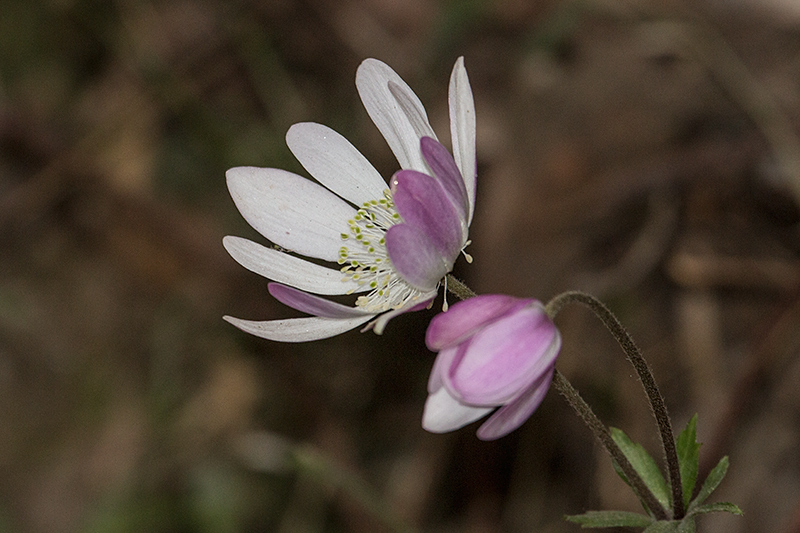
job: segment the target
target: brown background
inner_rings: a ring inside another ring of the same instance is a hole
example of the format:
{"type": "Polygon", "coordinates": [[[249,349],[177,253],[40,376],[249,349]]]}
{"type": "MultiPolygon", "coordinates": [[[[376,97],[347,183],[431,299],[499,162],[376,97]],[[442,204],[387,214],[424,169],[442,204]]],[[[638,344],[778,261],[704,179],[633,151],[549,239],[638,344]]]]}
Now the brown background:
{"type": "MultiPolygon", "coordinates": [[[[800,149],[800,10],[793,1],[685,2],[347,0],[188,1],[3,0],[0,29],[0,530],[27,532],[383,532],[394,517],[425,532],[577,532],[561,516],[591,509],[638,509],[601,449],[554,391],[522,429],[496,443],[479,442],[472,427],[445,436],[426,434],[419,425],[433,355],[424,348],[424,328],[435,310],[396,318],[382,337],[354,332],[313,344],[285,345],[249,337],[220,320],[223,314],[263,320],[292,315],[266,293],[266,281],[236,265],[220,246],[226,233],[258,238],[237,213],[224,186],[224,170],[237,165],[275,166],[301,172],[282,139],[290,124],[307,119],[327,124],[347,136],[388,177],[397,165],[361,106],[353,82],[360,60],[376,56],[393,66],[419,94],[443,140],[447,139],[446,83],[455,57],[464,54],[477,105],[479,178],[476,214],[471,233],[474,264],[458,263],[456,274],[478,292],[502,292],[545,300],[566,289],[586,289],[607,301],[634,335],[653,365],[677,427],[699,412],[702,469],[730,454],[732,469],[714,499],[734,501],[746,511],[743,518],[713,515],[701,520],[701,532],[800,532],[800,210],[800,149]]],[[[569,308],[556,320],[566,341],[558,365],[606,420],[659,454],[653,423],[637,382],[612,339],[585,309],[569,308]]]]}

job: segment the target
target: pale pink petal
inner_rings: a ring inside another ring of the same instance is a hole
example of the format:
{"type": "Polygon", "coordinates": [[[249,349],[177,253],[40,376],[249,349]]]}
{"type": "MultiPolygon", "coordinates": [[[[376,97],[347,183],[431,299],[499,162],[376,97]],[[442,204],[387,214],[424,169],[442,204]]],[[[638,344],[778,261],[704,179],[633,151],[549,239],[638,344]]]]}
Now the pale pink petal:
{"type": "Polygon", "coordinates": [[[380,315],[366,327],[361,331],[365,331],[372,329],[376,334],[381,335],[389,321],[398,316],[405,313],[412,312],[424,309],[428,307],[437,294],[437,290],[434,289],[426,293],[421,294],[415,299],[402,307],[384,313],[380,315]]]}
{"type": "Polygon", "coordinates": [[[374,315],[368,315],[363,317],[344,319],[339,319],[312,317],[265,321],[255,321],[245,320],[228,316],[222,317],[227,321],[242,330],[253,335],[270,340],[282,342],[303,342],[327,338],[337,335],[355,328],[367,321],[374,315]]]}
{"type": "Polygon", "coordinates": [[[423,156],[431,170],[433,175],[438,181],[450,201],[455,207],[461,222],[463,237],[462,241],[466,240],[468,229],[467,221],[469,210],[469,200],[467,196],[463,180],[450,152],[439,142],[429,137],[423,137],[420,142],[423,156]]]}
{"type": "Polygon", "coordinates": [[[403,278],[408,283],[419,290],[428,291],[435,289],[440,281],[452,268],[452,263],[448,264],[437,250],[430,238],[426,233],[408,224],[397,224],[388,230],[385,237],[387,252],[394,268],[403,278]]]}
{"type": "Polygon", "coordinates": [[[472,92],[466,70],[464,66],[464,58],[460,57],[456,62],[451,75],[449,90],[449,103],[451,134],[451,140],[454,158],[464,180],[466,191],[469,201],[469,208],[468,225],[471,221],[474,211],[477,172],[476,149],[476,120],[475,107],[472,92]]]}
{"type": "Polygon", "coordinates": [[[253,272],[269,279],[307,291],[318,294],[331,295],[337,295],[363,291],[364,289],[351,279],[346,279],[339,270],[324,267],[259,244],[243,238],[231,236],[226,236],[223,240],[223,245],[230,255],[241,265],[253,272]]]}
{"type": "Polygon", "coordinates": [[[422,136],[436,137],[431,127],[423,105],[411,89],[394,70],[384,63],[375,59],[365,59],[357,70],[356,83],[359,94],[367,112],[387,142],[403,169],[413,169],[424,173],[427,169],[420,151],[419,141],[422,136]]]}
{"type": "Polygon", "coordinates": [[[438,353],[433,365],[429,378],[428,385],[428,393],[431,394],[439,390],[444,384],[444,375],[447,371],[457,353],[457,347],[445,349],[438,353]]]}
{"type": "Polygon", "coordinates": [[[306,256],[332,261],[337,261],[341,245],[341,234],[349,231],[347,220],[355,215],[354,208],[326,189],[305,178],[283,170],[267,168],[237,167],[228,170],[226,174],[229,191],[238,209],[250,225],[269,240],[282,247],[306,256]]]}
{"type": "Polygon", "coordinates": [[[388,187],[386,182],[369,162],[350,142],[337,132],[323,125],[309,122],[295,124],[289,128],[286,137],[287,144],[294,155],[307,171],[320,183],[338,195],[358,206],[368,201],[384,198],[384,192],[388,187]]]}
{"type": "Polygon", "coordinates": [[[392,179],[392,194],[396,208],[404,223],[416,228],[429,238],[444,261],[451,268],[464,243],[464,238],[461,220],[456,208],[450,200],[441,184],[432,176],[412,170],[403,170],[396,173],[392,179]]]}
{"type": "Polygon", "coordinates": [[[516,311],[480,331],[473,337],[459,346],[459,354],[445,376],[445,385],[453,396],[461,401],[474,405],[498,405],[506,403],[540,377],[553,363],[560,347],[560,334],[541,306],[529,306],[516,311]]]}

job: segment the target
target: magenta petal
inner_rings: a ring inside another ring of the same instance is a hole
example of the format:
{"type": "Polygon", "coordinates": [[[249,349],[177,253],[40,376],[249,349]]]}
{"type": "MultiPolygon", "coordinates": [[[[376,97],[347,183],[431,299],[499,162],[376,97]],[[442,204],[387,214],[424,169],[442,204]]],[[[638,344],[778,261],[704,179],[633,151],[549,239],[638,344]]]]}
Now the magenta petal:
{"type": "Polygon", "coordinates": [[[418,229],[408,224],[398,224],[388,229],[385,237],[387,253],[396,271],[409,283],[416,288],[425,291],[430,291],[436,287],[440,279],[450,271],[453,263],[447,264],[426,234],[418,229]]]}
{"type": "Polygon", "coordinates": [[[464,234],[462,230],[462,224],[455,207],[449,199],[443,188],[434,177],[412,170],[404,170],[396,173],[392,180],[392,196],[397,210],[405,223],[414,227],[426,234],[439,253],[451,266],[464,244],[464,234]]]}
{"type": "Polygon", "coordinates": [[[268,289],[271,295],[281,302],[290,307],[303,312],[320,317],[331,318],[353,318],[374,315],[374,313],[370,313],[357,308],[351,307],[334,302],[279,283],[268,283],[268,289]]]}
{"type": "Polygon", "coordinates": [[[552,365],[560,348],[560,335],[540,304],[520,309],[485,328],[459,347],[459,352],[463,354],[454,361],[445,377],[445,385],[458,400],[473,405],[498,405],[507,403],[540,377],[552,365]]]}
{"type": "Polygon", "coordinates": [[[498,410],[484,423],[480,427],[477,432],[478,438],[482,440],[494,440],[504,436],[518,428],[531,416],[540,405],[549,389],[553,375],[552,365],[550,370],[544,374],[518,397],[498,410]]]}
{"type": "Polygon", "coordinates": [[[452,155],[441,143],[430,137],[423,137],[420,142],[422,154],[431,170],[450,200],[457,209],[465,230],[467,226],[467,220],[469,207],[467,193],[464,181],[452,155]]]}
{"type": "Polygon", "coordinates": [[[431,321],[426,333],[426,346],[432,351],[437,351],[457,344],[469,336],[473,335],[477,330],[519,308],[532,304],[536,300],[530,299],[522,299],[500,294],[488,294],[478,296],[455,303],[445,312],[439,314],[431,321]]]}

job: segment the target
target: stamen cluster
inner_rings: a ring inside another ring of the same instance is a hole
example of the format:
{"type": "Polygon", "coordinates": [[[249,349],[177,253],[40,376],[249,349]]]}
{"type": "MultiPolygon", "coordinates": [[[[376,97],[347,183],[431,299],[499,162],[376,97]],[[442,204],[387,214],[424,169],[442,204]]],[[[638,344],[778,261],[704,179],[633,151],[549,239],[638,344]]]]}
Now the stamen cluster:
{"type": "Polygon", "coordinates": [[[338,263],[342,266],[340,270],[345,276],[342,281],[354,281],[361,287],[368,288],[370,292],[356,300],[357,306],[371,312],[380,312],[398,308],[409,301],[417,298],[422,293],[413,288],[400,277],[392,265],[387,252],[385,235],[387,230],[402,220],[395,207],[390,190],[385,189],[383,198],[364,202],[353,217],[348,220],[349,232],[341,234],[342,241],[349,241],[350,246],[346,245],[340,248],[338,263]]]}

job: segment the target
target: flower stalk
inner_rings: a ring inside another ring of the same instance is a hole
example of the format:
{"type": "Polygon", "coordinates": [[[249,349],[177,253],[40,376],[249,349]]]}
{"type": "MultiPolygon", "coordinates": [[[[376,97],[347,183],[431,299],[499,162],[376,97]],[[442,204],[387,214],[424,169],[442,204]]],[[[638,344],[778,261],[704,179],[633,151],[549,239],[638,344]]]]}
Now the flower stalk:
{"type": "Polygon", "coordinates": [[[476,293],[466,285],[451,274],[446,275],[446,283],[447,291],[452,293],[461,300],[464,300],[476,296],[476,293]]]}
{"type": "MultiPolygon", "coordinates": [[[[651,406],[652,411],[659,428],[659,432],[667,463],[673,503],[672,509],[666,509],[649,488],[612,437],[608,429],[562,373],[555,370],[552,383],[602,444],[620,468],[639,496],[658,520],[681,519],[685,514],[683,491],[677,452],[672,426],[663,397],[658,388],[651,370],[631,336],[608,308],[594,296],[578,291],[568,291],[553,298],[544,308],[552,320],[564,306],[570,303],[579,303],[588,307],[598,316],[620,345],[639,376],[651,406]]],[[[476,296],[475,292],[449,273],[446,279],[447,290],[462,300],[476,296]]]]}
{"type": "Polygon", "coordinates": [[[667,513],[651,490],[647,486],[644,481],[634,468],[628,459],[613,439],[608,429],[602,422],[563,374],[556,370],[554,375],[552,384],[566,400],[606,449],[619,466],[633,487],[637,494],[652,512],[659,521],[668,519],[667,513]]]}
{"type": "Polygon", "coordinates": [[[654,416],[658,425],[662,445],[668,468],[669,481],[672,492],[672,519],[682,519],[685,514],[683,492],[677,450],[671,423],[664,399],[659,390],[649,366],[631,336],[608,308],[592,295],[578,291],[568,291],[553,298],[545,307],[552,319],[566,304],[575,302],[588,306],[604,324],[623,349],[627,358],[637,372],[649,401],[654,416]]]}

